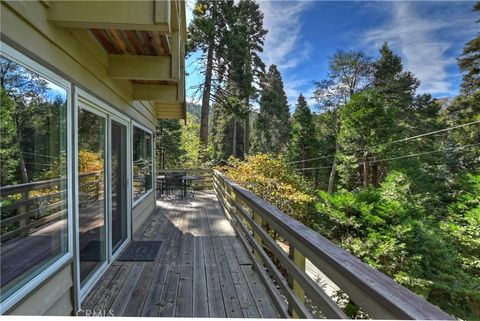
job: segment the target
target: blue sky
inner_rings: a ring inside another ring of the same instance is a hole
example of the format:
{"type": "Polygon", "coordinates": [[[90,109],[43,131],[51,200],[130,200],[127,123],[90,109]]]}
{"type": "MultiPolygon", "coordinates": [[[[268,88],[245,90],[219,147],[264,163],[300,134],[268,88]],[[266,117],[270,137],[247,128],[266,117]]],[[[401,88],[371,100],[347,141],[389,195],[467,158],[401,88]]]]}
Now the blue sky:
{"type": "MultiPolygon", "coordinates": [[[[288,99],[292,109],[299,94],[303,93],[307,98],[311,98],[314,89],[311,81],[325,79],[328,73],[328,60],[338,49],[351,50],[362,50],[375,59],[378,55],[378,50],[384,41],[388,41],[395,52],[401,56],[405,68],[414,73],[421,82],[419,93],[429,92],[436,97],[454,96],[458,94],[461,77],[456,61],[466,42],[473,38],[480,30],[480,25],[475,23],[479,16],[472,9],[474,1],[354,1],[258,1],[264,14],[264,25],[268,32],[262,57],[266,64],[277,64],[282,74],[288,99]]],[[[187,63],[189,75],[187,79],[187,96],[192,98],[194,90],[190,88],[200,81],[200,76],[194,72],[195,66],[191,57],[187,63]]],[[[193,6],[191,0],[188,6],[193,6]]]]}

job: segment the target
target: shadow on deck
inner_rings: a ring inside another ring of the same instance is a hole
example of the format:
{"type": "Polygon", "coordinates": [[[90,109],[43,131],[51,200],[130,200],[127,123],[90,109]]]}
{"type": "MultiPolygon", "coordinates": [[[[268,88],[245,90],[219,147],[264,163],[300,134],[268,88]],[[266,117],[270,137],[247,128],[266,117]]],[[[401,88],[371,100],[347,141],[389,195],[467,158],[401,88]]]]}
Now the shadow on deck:
{"type": "Polygon", "coordinates": [[[149,217],[135,236],[133,240],[159,240],[163,242],[154,262],[114,262],[91,291],[82,305],[82,309],[103,312],[111,310],[115,316],[209,317],[232,317],[279,318],[278,313],[257,273],[252,268],[252,262],[236,235],[233,228],[226,217],[215,194],[206,192],[196,193],[195,198],[165,198],[157,201],[157,210],[149,217]]]}

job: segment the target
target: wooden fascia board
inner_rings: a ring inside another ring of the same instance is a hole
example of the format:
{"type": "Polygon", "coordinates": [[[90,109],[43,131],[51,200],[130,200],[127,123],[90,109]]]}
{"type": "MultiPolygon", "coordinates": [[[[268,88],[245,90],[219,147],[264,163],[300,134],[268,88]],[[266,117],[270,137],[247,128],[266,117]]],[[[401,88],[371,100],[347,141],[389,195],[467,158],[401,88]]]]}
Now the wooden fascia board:
{"type": "Polygon", "coordinates": [[[180,15],[179,4],[178,0],[171,0],[171,23],[172,29],[173,31],[177,31],[180,30],[180,19],[181,21],[180,15]]]}
{"type": "Polygon", "coordinates": [[[186,119],[186,106],[185,102],[155,102],[155,106],[157,118],[160,119],[186,119]]]}
{"type": "Polygon", "coordinates": [[[133,100],[150,101],[156,101],[173,102],[177,101],[178,90],[176,85],[161,85],[139,84],[133,84],[133,100]]]}
{"type": "Polygon", "coordinates": [[[108,72],[110,77],[116,79],[145,80],[172,80],[171,75],[171,60],[170,56],[148,56],[126,55],[108,55],[108,72]]]}
{"type": "Polygon", "coordinates": [[[170,17],[170,5],[169,1],[152,0],[150,1],[51,1],[48,11],[48,20],[55,25],[59,27],[90,29],[107,29],[136,30],[153,31],[167,33],[171,32],[170,17]]]}

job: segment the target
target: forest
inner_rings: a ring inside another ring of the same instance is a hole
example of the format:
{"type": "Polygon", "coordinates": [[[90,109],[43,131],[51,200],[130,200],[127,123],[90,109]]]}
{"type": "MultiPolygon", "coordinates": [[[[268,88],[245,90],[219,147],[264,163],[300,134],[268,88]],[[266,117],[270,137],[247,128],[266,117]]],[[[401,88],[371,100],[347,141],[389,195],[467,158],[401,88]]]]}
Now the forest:
{"type": "MultiPolygon", "coordinates": [[[[315,80],[314,97],[299,96],[292,114],[286,97],[282,76],[276,65],[265,66],[260,57],[267,32],[263,25],[263,15],[256,1],[199,1],[193,9],[194,17],[189,26],[188,53],[196,55],[196,64],[202,73],[203,83],[195,89],[200,103],[189,103],[187,122],[160,121],[157,144],[157,163],[160,168],[203,167],[229,164],[221,168],[228,176],[331,240],[372,266],[456,317],[468,320],[480,320],[480,35],[468,42],[457,61],[463,76],[460,95],[447,99],[437,99],[428,94],[417,92],[420,82],[413,73],[405,69],[400,56],[385,42],[374,58],[361,51],[340,49],[330,58],[328,78],[315,80]]],[[[349,315],[359,317],[361,313],[352,302],[349,315]]],[[[473,9],[480,14],[480,2],[473,4],[473,9]]]]}

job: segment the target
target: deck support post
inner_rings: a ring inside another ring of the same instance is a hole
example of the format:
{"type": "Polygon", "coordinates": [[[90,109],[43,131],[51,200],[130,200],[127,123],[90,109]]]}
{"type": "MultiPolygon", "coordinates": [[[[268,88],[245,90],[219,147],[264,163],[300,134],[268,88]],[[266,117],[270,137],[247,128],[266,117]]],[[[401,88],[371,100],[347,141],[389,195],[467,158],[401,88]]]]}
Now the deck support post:
{"type": "MultiPolygon", "coordinates": [[[[289,247],[289,256],[298,267],[304,272],[306,265],[306,261],[305,256],[301,254],[301,253],[290,244],[289,247]]],[[[303,302],[305,302],[305,292],[297,281],[290,276],[289,275],[288,282],[289,284],[298,298],[303,302]]],[[[288,309],[293,318],[299,318],[299,316],[290,304],[289,304],[288,309]]]]}

